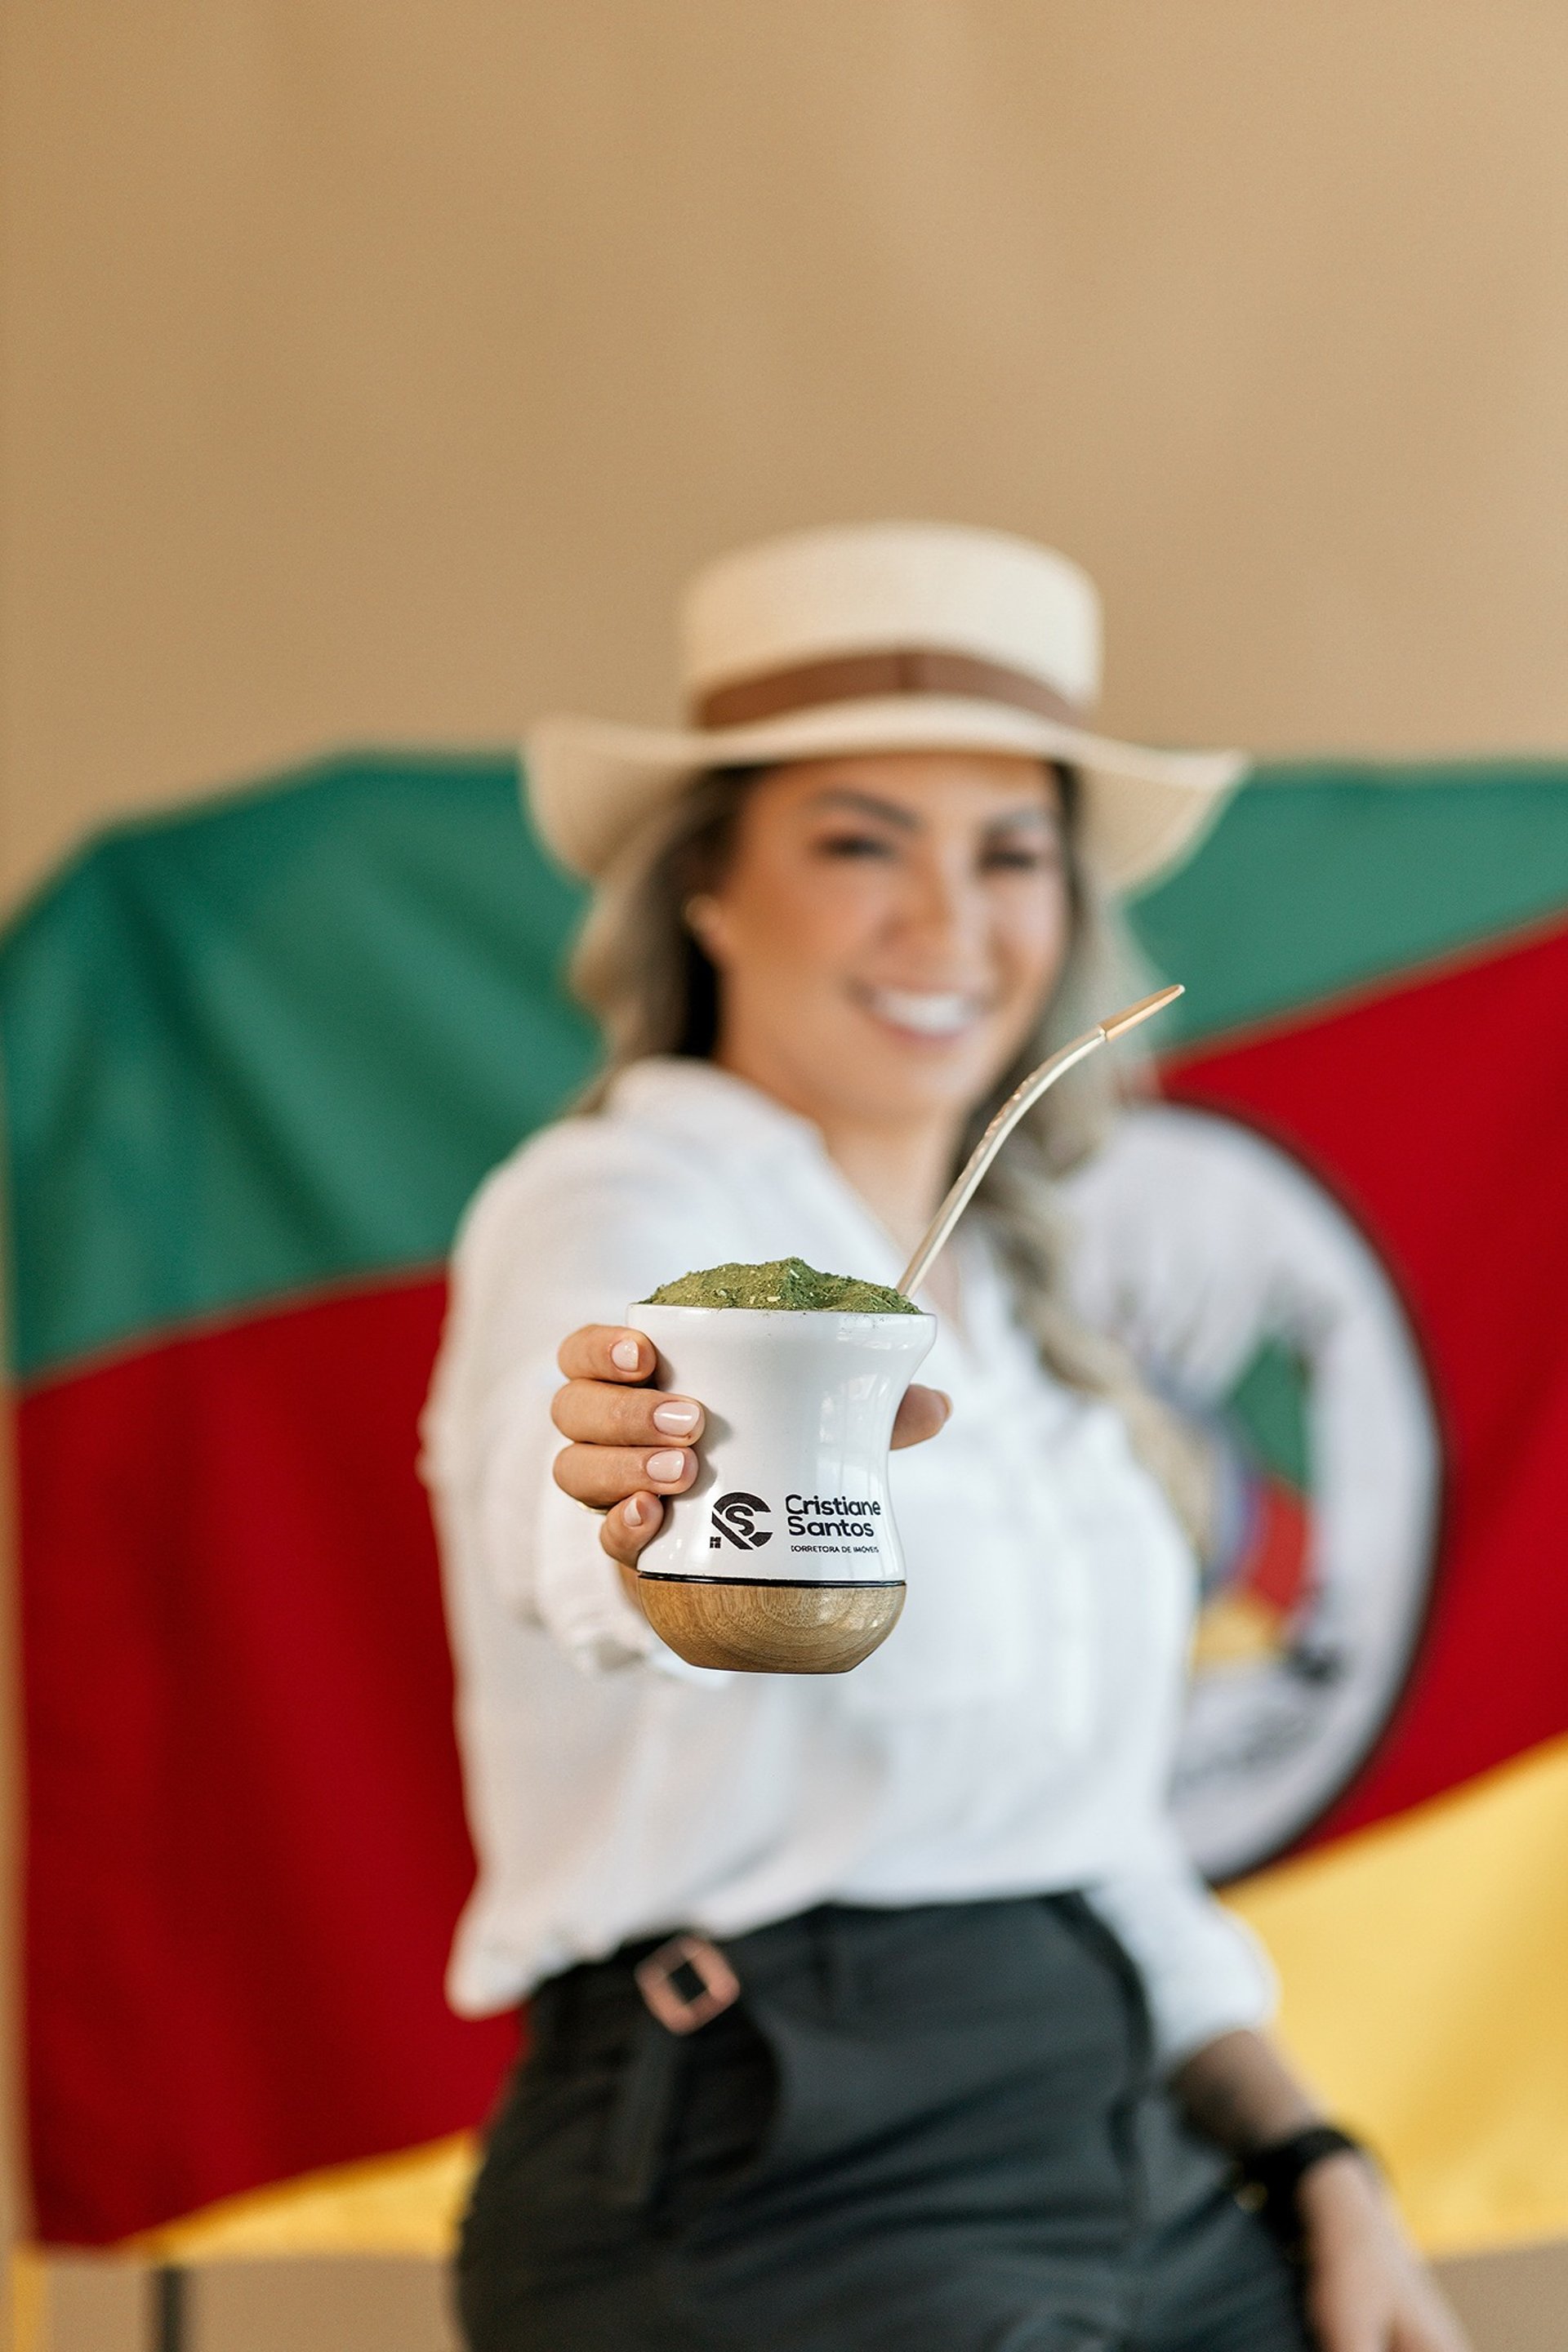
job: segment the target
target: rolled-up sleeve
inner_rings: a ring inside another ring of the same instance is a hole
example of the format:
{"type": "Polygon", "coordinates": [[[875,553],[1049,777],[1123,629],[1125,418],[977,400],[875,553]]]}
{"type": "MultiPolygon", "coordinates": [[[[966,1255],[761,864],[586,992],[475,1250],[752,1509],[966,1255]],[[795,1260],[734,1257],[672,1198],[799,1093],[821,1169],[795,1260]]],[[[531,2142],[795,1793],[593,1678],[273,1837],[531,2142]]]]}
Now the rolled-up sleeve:
{"type": "Polygon", "coordinates": [[[1100,1882],[1086,1890],[1094,1909],[1116,1936],[1140,1972],[1150,2013],[1157,2063],[1168,2074],[1206,2043],[1228,2032],[1267,2026],[1277,2009],[1277,1982],[1270,1963],[1250,1929],[1219,1903],[1184,1858],[1173,1851],[1166,1861],[1100,1882]]]}

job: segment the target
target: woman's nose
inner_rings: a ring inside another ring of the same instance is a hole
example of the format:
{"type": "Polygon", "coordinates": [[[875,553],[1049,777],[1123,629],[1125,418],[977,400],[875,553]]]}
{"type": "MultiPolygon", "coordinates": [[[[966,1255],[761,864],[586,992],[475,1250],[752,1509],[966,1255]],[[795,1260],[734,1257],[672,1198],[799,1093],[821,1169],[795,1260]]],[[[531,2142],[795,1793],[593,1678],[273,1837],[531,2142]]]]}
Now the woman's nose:
{"type": "Polygon", "coordinates": [[[904,928],[929,947],[970,949],[983,945],[985,930],[985,898],[964,863],[933,857],[922,860],[910,879],[911,886],[904,911],[904,928]]]}

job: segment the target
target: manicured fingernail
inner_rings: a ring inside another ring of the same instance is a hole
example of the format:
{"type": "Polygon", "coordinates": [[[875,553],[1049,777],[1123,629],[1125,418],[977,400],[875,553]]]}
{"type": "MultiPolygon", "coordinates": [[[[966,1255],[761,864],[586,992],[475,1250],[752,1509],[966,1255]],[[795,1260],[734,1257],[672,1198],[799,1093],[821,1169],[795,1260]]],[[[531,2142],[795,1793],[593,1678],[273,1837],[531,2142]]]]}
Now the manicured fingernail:
{"type": "Polygon", "coordinates": [[[648,1456],[645,1469],[649,1479],[657,1483],[670,1483],[679,1478],[684,1472],[686,1456],[681,1451],[662,1451],[648,1456]]]}
{"type": "Polygon", "coordinates": [[[640,1348],[638,1343],[631,1340],[623,1340],[615,1344],[610,1350],[611,1360],[619,1370],[637,1370],[640,1361],[640,1348]]]}
{"type": "Polygon", "coordinates": [[[625,1524],[633,1528],[640,1528],[644,1522],[644,1513],[637,1497],[634,1496],[625,1503],[623,1514],[625,1524]]]}
{"type": "Polygon", "coordinates": [[[687,1435],[696,1428],[700,1410],[693,1404],[669,1400],[656,1408],[652,1415],[653,1424],[663,1433],[673,1435],[687,1435]]]}

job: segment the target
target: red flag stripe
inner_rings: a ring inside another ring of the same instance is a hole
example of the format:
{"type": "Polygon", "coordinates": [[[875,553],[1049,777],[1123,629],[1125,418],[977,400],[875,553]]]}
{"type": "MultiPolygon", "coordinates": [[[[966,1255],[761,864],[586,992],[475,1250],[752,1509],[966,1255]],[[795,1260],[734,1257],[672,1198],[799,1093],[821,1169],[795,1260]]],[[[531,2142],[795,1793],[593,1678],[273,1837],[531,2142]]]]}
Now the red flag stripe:
{"type": "Polygon", "coordinates": [[[1405,1698],[1375,1756],[1316,1834],[1324,1840],[1414,1804],[1568,1727],[1568,1579],[1562,1570],[1568,1479],[1568,929],[1258,1039],[1176,1060],[1167,1075],[1172,1097],[1247,1120],[1297,1155],[1343,1201],[1382,1255],[1405,1298],[1431,1371],[1448,1461],[1445,1518],[1436,1603],[1405,1698]]]}
{"type": "Polygon", "coordinates": [[[482,2116],[514,2036],[510,2023],[463,2024],[447,2011],[441,1984],[450,1931],[472,1876],[451,1724],[452,1689],[431,1528],[414,1470],[415,1431],[443,1308],[442,1286],[429,1283],[299,1308],[187,1340],[38,1391],[20,1412],[28,1785],[26,1996],[35,2184],[40,2232],[48,2242],[105,2242],[267,2180],[436,2138],[482,2116]]]}

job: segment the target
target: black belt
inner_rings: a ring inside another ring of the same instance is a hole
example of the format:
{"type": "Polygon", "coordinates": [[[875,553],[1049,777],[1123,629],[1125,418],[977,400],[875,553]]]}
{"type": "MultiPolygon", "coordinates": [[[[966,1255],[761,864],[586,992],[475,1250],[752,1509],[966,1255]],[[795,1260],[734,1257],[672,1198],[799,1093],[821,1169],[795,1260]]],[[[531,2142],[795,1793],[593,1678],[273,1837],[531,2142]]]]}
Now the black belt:
{"type": "Polygon", "coordinates": [[[556,2039],[591,2045],[603,2035],[616,2045],[622,2073],[602,2144],[601,2189],[607,2202],[631,2207],[647,2202],[656,2184],[690,2038],[737,2003],[745,1987],[755,1990],[813,1962],[815,1915],[806,1914],[731,1938],[725,1948],[692,1932],[628,1945],[603,1962],[583,1964],[539,1986],[531,2000],[535,2046],[546,2050],[556,2039]]]}
{"type": "Polygon", "coordinates": [[[606,2200],[615,2205],[641,2206],[653,2193],[679,2083],[684,2045],[688,2039],[740,1999],[741,1982],[725,1954],[708,1939],[682,1932],[632,1963],[632,1978],[643,2004],[632,2052],[606,2129],[600,2174],[606,2200]]]}

